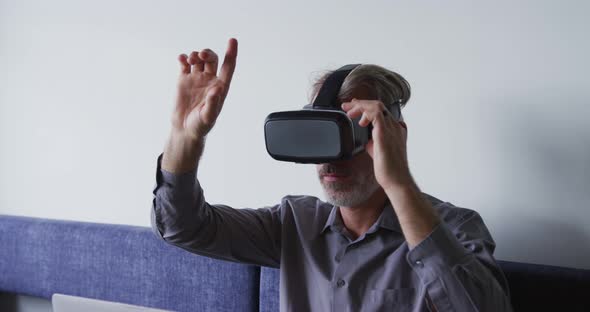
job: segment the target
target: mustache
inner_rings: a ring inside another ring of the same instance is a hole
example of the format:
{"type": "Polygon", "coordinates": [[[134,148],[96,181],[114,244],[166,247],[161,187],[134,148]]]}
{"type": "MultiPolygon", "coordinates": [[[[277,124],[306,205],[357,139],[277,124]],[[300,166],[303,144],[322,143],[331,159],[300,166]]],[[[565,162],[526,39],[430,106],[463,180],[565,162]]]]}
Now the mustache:
{"type": "Polygon", "coordinates": [[[320,176],[331,175],[340,175],[344,176],[352,174],[351,173],[351,171],[344,168],[331,165],[327,164],[320,168],[319,172],[320,176]]]}

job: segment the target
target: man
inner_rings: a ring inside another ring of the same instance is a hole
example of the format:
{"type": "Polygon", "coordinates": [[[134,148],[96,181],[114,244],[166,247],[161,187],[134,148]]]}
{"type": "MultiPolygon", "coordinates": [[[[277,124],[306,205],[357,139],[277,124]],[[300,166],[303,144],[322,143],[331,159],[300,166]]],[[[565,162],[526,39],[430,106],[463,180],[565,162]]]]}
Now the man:
{"type": "MultiPolygon", "coordinates": [[[[457,207],[420,191],[409,171],[406,152],[407,126],[403,120],[395,120],[384,105],[399,101],[404,79],[397,74],[375,65],[362,65],[351,72],[341,87],[342,108],[351,119],[361,116],[359,124],[365,127],[372,123],[372,138],[363,152],[348,160],[316,165],[328,203],[311,196],[284,196],[279,204],[258,209],[237,209],[224,205],[211,205],[206,202],[196,174],[207,134],[213,127],[227,95],[235,67],[237,55],[237,40],[230,38],[221,71],[217,76],[218,56],[209,49],[178,56],[181,67],[176,104],[172,119],[172,130],[163,153],[158,159],[157,179],[152,210],[152,229],[167,242],[199,254],[219,259],[280,268],[280,311],[511,311],[507,282],[493,257],[495,244],[479,214],[471,210],[457,207]]],[[[321,79],[316,85],[315,94],[321,85],[321,79]]]]}

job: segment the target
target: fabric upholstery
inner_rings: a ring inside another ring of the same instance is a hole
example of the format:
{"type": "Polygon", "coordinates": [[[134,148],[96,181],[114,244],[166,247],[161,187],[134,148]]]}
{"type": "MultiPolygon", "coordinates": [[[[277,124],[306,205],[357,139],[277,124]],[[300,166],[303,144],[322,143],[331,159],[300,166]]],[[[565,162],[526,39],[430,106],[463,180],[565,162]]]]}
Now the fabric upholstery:
{"type": "Polygon", "coordinates": [[[497,261],[508,279],[512,300],[512,304],[515,311],[558,311],[585,312],[590,311],[590,302],[586,297],[590,292],[590,270],[575,269],[556,266],[534,264],[505,261],[497,261]]]}
{"type": "Polygon", "coordinates": [[[0,292],[7,292],[49,298],[54,292],[180,311],[257,311],[259,299],[259,267],[245,265],[216,260],[192,254],[158,239],[148,227],[80,222],[0,215],[0,292]]]}
{"type": "Polygon", "coordinates": [[[272,268],[268,267],[261,267],[260,278],[260,312],[274,312],[279,311],[279,279],[280,273],[279,269],[272,268]]]}
{"type": "MultiPolygon", "coordinates": [[[[93,223],[0,215],[0,292],[19,294],[45,298],[49,299],[54,292],[180,311],[279,311],[279,269],[246,265],[199,256],[168,244],[160,239],[147,227],[93,223]]],[[[590,270],[497,260],[509,283],[512,302],[515,311],[590,311],[590,306],[585,296],[590,288],[590,270]]]]}

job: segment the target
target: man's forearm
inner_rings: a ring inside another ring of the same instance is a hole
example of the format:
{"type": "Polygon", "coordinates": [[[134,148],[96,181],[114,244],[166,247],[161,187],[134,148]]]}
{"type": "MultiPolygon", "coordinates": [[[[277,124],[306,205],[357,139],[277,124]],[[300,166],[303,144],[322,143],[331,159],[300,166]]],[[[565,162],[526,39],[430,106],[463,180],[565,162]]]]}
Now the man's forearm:
{"type": "Polygon", "coordinates": [[[399,221],[404,235],[410,249],[414,247],[430,234],[440,221],[439,217],[432,206],[422,195],[417,185],[413,182],[402,186],[398,186],[385,190],[387,195],[391,202],[399,221]]]}
{"type": "Polygon", "coordinates": [[[192,139],[188,139],[180,134],[172,131],[169,137],[164,150],[162,161],[162,169],[172,173],[179,174],[198,169],[198,164],[203,152],[205,143],[205,137],[196,140],[192,139]]]}

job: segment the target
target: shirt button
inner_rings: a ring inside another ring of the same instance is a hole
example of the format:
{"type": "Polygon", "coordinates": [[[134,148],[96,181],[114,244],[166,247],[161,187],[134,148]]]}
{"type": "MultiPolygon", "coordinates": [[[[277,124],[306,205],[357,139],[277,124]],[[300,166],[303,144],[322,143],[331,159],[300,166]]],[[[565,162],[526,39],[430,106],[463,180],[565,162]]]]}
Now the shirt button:
{"type": "Polygon", "coordinates": [[[423,262],[420,260],[416,260],[415,263],[418,267],[423,267],[423,262]]]}
{"type": "Polygon", "coordinates": [[[343,287],[345,285],[345,281],[341,279],[339,281],[338,279],[337,286],[338,287],[343,287]]]}
{"type": "Polygon", "coordinates": [[[455,234],[456,238],[460,240],[462,240],[466,238],[466,233],[464,232],[459,232],[455,234]]]}
{"type": "Polygon", "coordinates": [[[479,251],[479,246],[475,244],[471,243],[467,243],[469,244],[464,244],[464,247],[468,249],[472,252],[476,252],[479,251]]]}

